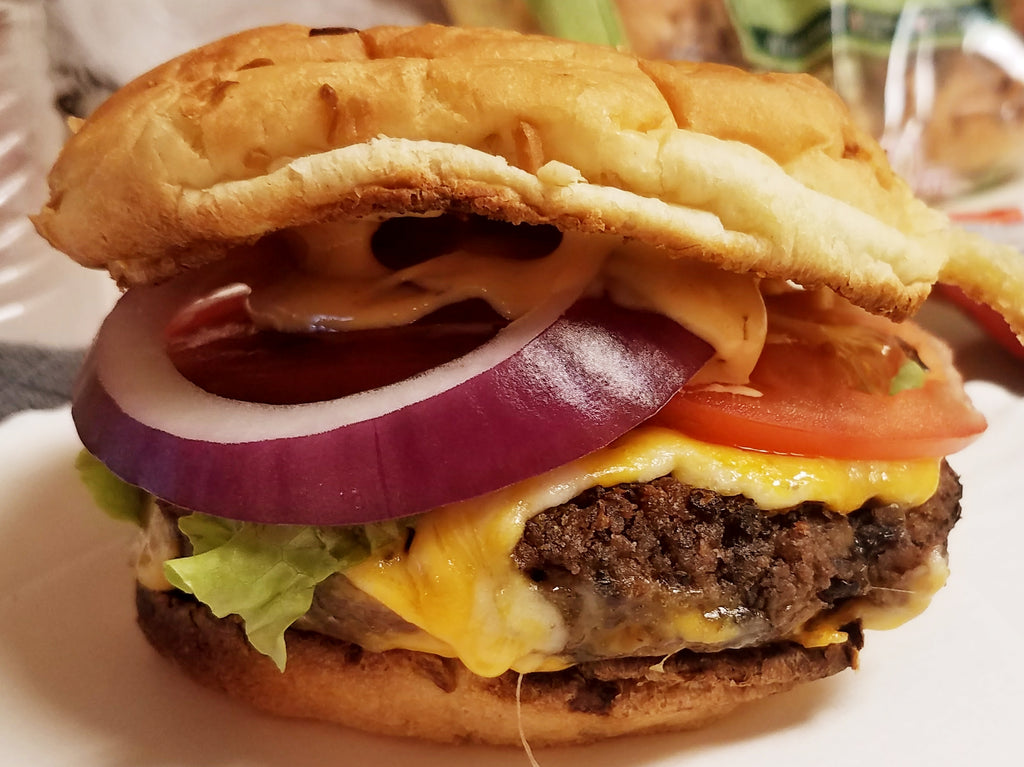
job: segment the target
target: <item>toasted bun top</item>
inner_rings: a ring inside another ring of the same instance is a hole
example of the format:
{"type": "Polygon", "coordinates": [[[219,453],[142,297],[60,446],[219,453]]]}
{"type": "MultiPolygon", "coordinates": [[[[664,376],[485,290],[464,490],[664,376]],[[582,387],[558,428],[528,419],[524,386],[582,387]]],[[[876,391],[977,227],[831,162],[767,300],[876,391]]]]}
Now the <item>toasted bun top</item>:
{"type": "MultiPolygon", "coordinates": [[[[671,257],[692,256],[732,270],[827,286],[872,311],[902,318],[916,309],[950,262],[959,275],[990,246],[951,228],[946,218],[918,201],[890,168],[879,145],[854,125],[839,98],[811,76],[755,75],[717,65],[647,61],[612,49],[502,31],[440,27],[313,30],[296,25],[246,31],[191,52],[144,75],[115,94],[70,140],[50,175],[51,198],[34,222],[42,235],[84,265],[107,268],[125,286],[152,281],[205,262],[277,229],[333,219],[453,210],[593,232],[608,232],[647,242],[671,257]]],[[[1023,275],[1008,298],[1003,279],[968,287],[968,293],[1009,311],[1017,332],[1024,330],[1023,275]]]]}

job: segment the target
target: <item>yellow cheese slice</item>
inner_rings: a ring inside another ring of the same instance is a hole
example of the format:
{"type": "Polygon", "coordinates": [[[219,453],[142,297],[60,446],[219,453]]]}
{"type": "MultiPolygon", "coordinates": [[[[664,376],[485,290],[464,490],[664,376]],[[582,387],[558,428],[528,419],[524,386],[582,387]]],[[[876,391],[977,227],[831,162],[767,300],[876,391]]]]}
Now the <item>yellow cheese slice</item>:
{"type": "MultiPolygon", "coordinates": [[[[496,676],[510,669],[526,672],[556,668],[571,663],[560,655],[566,640],[566,628],[557,610],[516,566],[511,555],[529,518],[542,511],[570,500],[589,487],[648,481],[671,474],[684,483],[707,488],[723,495],[746,495],[765,511],[782,510],[807,501],[818,501],[839,512],[853,511],[871,499],[914,506],[925,502],[937,489],[940,465],[938,458],[903,461],[853,461],[772,455],[702,443],[665,428],[642,426],[609,446],[557,469],[487,495],[436,510],[420,520],[410,549],[385,560],[369,560],[345,573],[356,586],[423,631],[426,636],[405,634],[379,637],[373,651],[401,647],[461,658],[470,670],[482,676],[496,676]]],[[[673,621],[681,643],[699,643],[726,637],[732,630],[727,616],[686,614],[673,621]]]]}

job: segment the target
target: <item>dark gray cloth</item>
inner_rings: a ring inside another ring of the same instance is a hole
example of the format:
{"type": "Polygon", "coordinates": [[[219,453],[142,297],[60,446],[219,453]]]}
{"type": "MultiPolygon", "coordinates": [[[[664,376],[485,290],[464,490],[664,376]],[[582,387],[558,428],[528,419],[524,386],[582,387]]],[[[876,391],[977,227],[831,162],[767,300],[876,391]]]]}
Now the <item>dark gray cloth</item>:
{"type": "Polygon", "coordinates": [[[74,379],[84,355],[84,350],[57,350],[32,346],[0,343],[0,419],[20,410],[48,408],[59,406],[69,400],[74,379]]]}

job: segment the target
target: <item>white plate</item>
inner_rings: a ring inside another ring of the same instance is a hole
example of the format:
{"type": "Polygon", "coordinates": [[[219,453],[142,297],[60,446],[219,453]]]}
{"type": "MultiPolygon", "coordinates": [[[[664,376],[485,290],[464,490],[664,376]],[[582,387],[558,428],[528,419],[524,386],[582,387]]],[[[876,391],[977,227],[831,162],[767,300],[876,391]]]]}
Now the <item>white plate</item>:
{"type": "MultiPolygon", "coordinates": [[[[402,764],[452,767],[525,765],[521,750],[438,746],[377,737],[313,723],[274,720],[232,703],[187,681],[151,651],[134,626],[128,546],[133,531],[95,512],[70,468],[78,447],[67,409],[17,415],[0,425],[0,765],[115,767],[358,765],[365,767],[402,764]]],[[[964,516],[951,538],[952,579],[924,615],[894,632],[869,632],[860,668],[747,708],[716,726],[694,733],[627,739],[587,747],[537,751],[543,767],[642,765],[701,767],[749,764],[801,766],[1005,764],[1018,746],[1018,715],[1024,672],[1018,653],[1024,626],[1020,595],[1020,551],[1024,533],[1024,504],[1018,482],[1024,466],[1024,370],[984,339],[967,331],[957,342],[973,380],[968,389],[992,422],[988,434],[953,460],[965,484],[964,516]]]]}

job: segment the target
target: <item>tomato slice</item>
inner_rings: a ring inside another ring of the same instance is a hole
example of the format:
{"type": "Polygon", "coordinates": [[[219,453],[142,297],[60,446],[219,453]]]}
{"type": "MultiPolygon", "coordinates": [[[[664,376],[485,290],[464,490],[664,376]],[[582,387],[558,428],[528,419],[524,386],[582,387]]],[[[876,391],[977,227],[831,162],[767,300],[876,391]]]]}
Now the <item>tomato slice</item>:
{"type": "Polygon", "coordinates": [[[890,460],[945,456],[966,446],[985,430],[986,421],[968,400],[948,347],[912,323],[897,324],[867,313],[843,301],[825,299],[819,293],[795,292],[768,298],[769,322],[768,338],[747,390],[711,386],[684,388],[653,420],[705,441],[766,452],[837,458],[890,460]],[[923,385],[890,394],[892,380],[906,367],[923,374],[923,385]]]}
{"type": "Polygon", "coordinates": [[[959,307],[996,341],[1018,358],[1024,361],[1024,345],[1003,316],[989,306],[977,302],[968,297],[958,286],[940,283],[935,286],[935,293],[959,307]]]}
{"type": "Polygon", "coordinates": [[[166,349],[173,364],[184,377],[206,391],[224,397],[248,402],[285,405],[326,401],[395,383],[460,357],[494,337],[508,323],[481,301],[468,301],[442,308],[415,323],[399,327],[336,332],[287,333],[256,327],[246,309],[244,291],[207,301],[182,313],[166,330],[166,349]]]}

